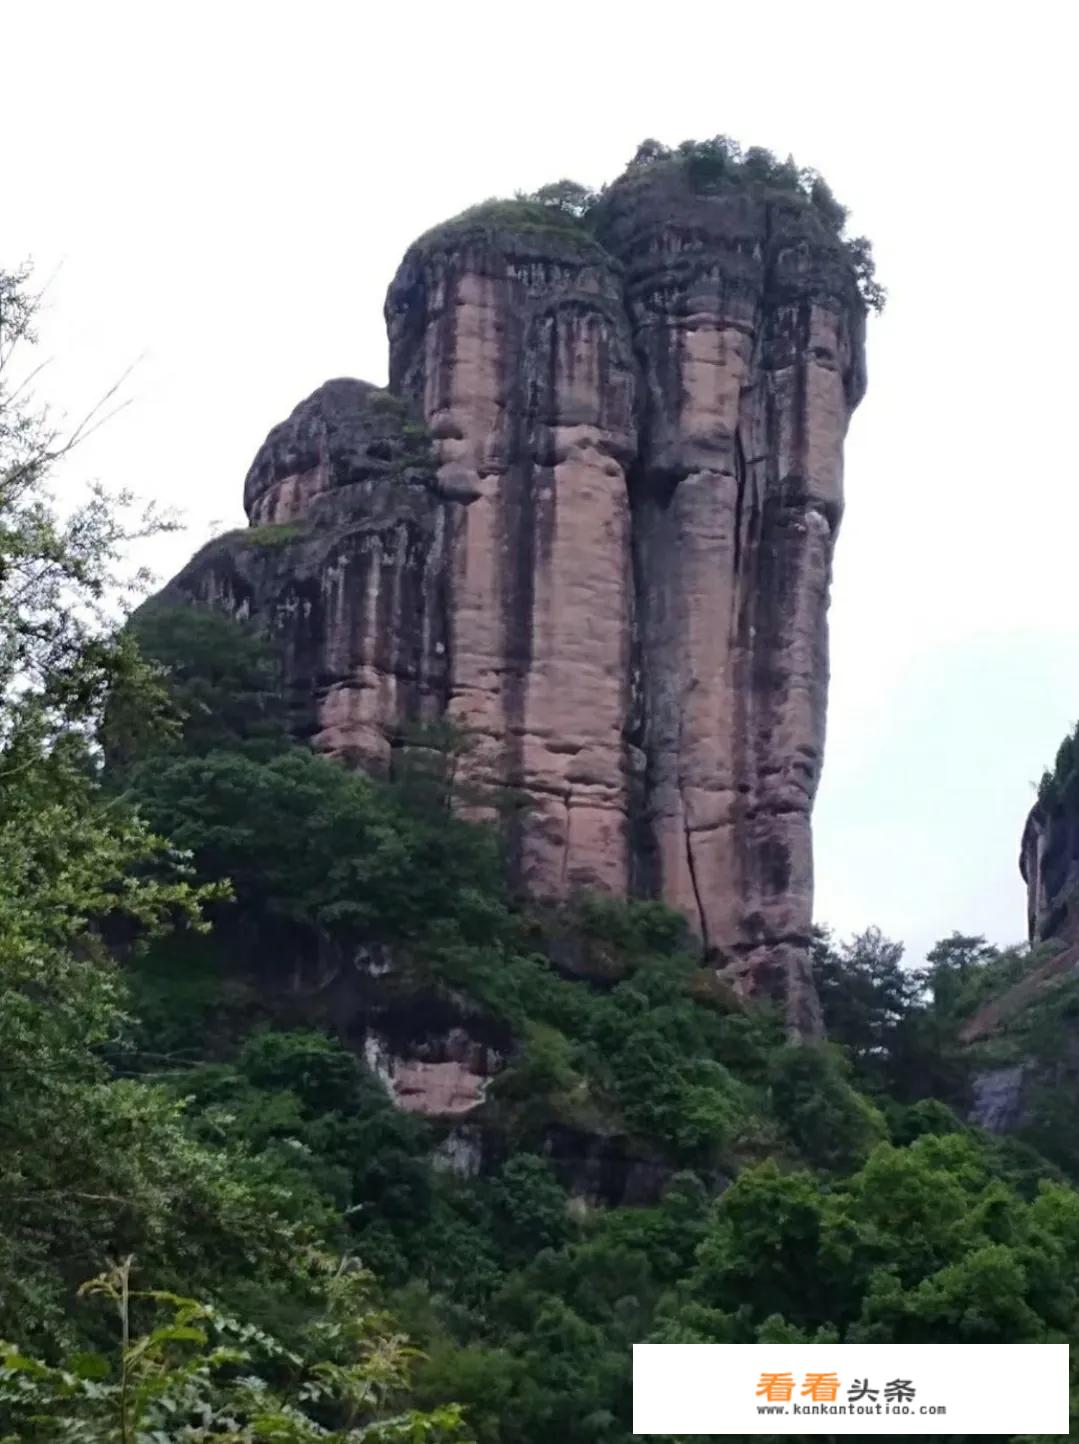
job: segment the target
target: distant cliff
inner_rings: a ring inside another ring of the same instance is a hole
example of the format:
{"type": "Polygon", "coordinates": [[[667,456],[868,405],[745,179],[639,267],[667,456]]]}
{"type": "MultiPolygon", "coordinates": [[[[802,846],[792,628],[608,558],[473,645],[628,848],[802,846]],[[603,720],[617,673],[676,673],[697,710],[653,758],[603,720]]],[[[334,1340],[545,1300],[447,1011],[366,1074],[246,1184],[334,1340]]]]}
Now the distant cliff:
{"type": "Polygon", "coordinates": [[[1019,868],[1027,887],[1028,938],[1034,944],[1053,939],[1079,943],[1079,736],[1079,726],[1061,742],[1052,768],[1045,771],[1040,781],[1037,799],[1026,820],[1020,848],[1019,868]]]}
{"type": "Polygon", "coordinates": [[[974,1077],[973,1120],[996,1132],[1018,1131],[1053,1159],[1074,1133],[1072,1122],[1079,1093],[1079,852],[1079,731],[1078,727],[1061,742],[1053,766],[1042,773],[1036,802],[1028,814],[1021,839],[1019,865],[1027,890],[1029,953],[1008,985],[993,992],[962,1026],[959,1039],[986,1056],[987,1066],[974,1077]]]}
{"type": "Polygon", "coordinates": [[[741,991],[775,998],[797,1032],[817,1032],[820,1016],[807,962],[812,900],[811,809],[821,767],[828,671],[826,616],[832,552],[842,511],[842,446],[849,419],[864,392],[863,321],[872,286],[862,245],[842,239],[843,214],[823,185],[753,150],[743,159],[717,141],[670,152],[647,142],[623,176],[596,198],[564,185],[528,200],[486,203],[424,235],[409,249],[387,294],[390,390],[347,379],[326,383],[271,432],[248,473],[244,496],[251,527],[206,546],[165,593],[260,618],[282,646],[294,730],[318,748],[373,770],[392,771],[396,752],[421,738],[423,725],[449,720],[470,740],[461,768],[483,809],[502,819],[515,881],[532,897],[559,899],[583,889],[661,897],[685,911],[712,961],[741,991]]]}

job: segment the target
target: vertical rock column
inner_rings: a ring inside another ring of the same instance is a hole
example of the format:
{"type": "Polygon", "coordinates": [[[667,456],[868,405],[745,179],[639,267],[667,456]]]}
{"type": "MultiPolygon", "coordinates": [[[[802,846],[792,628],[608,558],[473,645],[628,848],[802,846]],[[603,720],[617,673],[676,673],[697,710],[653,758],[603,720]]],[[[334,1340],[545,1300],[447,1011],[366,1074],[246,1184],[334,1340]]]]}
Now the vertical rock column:
{"type": "Polygon", "coordinates": [[[626,267],[626,295],[642,377],[641,448],[631,480],[641,655],[641,742],[647,758],[645,823],[639,867],[646,886],[688,914],[716,962],[741,990],[775,997],[798,1033],[819,1030],[819,1011],[806,957],[812,918],[811,808],[820,772],[828,675],[826,615],[832,548],[842,509],[842,444],[849,417],[863,390],[862,307],[843,248],[803,203],[736,189],[708,197],[692,193],[682,169],[662,167],[615,184],[604,205],[601,236],[626,267]]]}
{"type": "Polygon", "coordinates": [[[392,389],[418,403],[436,441],[441,492],[450,504],[451,611],[449,715],[472,741],[465,771],[488,807],[506,810],[514,879],[533,896],[556,899],[584,886],[626,894],[629,877],[629,809],[635,764],[624,734],[630,687],[633,603],[626,468],[635,451],[633,359],[617,268],[588,238],[551,229],[509,229],[467,222],[445,227],[418,242],[407,255],[387,295],[392,389]]]}

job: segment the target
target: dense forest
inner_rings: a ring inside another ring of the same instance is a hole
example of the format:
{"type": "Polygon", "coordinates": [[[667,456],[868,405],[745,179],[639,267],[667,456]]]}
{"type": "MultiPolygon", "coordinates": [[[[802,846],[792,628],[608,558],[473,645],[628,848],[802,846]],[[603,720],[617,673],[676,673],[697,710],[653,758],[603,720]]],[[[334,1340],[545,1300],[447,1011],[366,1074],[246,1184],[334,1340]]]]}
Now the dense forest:
{"type": "Polygon", "coordinates": [[[468,739],[442,733],[416,737],[392,783],[360,776],[290,740],[273,647],[254,629],[215,612],[144,605],[129,616],[129,559],[143,528],[123,499],[96,492],[68,515],[49,496],[57,465],[70,445],[23,398],[18,367],[33,338],[33,298],[25,274],[0,274],[0,789],[0,1438],[9,1441],[475,1440],[479,1444],[620,1444],[630,1438],[630,1345],[642,1341],[1002,1342],[1071,1340],[1079,1323],[1079,1152],[1073,1139],[1077,1087],[1060,1067],[1007,1139],[966,1123],[978,1071],[1020,1055],[1052,1066],[1066,1058],[1079,995],[1066,985],[990,1039],[962,1042],[962,1023],[1037,961],[955,933],[915,969],[874,929],[843,943],[820,930],[814,955],[829,1043],[792,1045],[766,1007],[744,1005],[701,962],[679,916],[656,904],[583,899],[561,912],[534,910],[506,891],[495,830],[455,811],[455,758],[468,739]],[[469,1006],[507,1056],[484,1101],[485,1166],[476,1174],[449,1167],[437,1126],[401,1111],[306,980],[330,959],[392,958],[396,995],[469,1006]],[[549,1141],[553,1131],[629,1141],[663,1183],[649,1202],[584,1199],[549,1141]]]}

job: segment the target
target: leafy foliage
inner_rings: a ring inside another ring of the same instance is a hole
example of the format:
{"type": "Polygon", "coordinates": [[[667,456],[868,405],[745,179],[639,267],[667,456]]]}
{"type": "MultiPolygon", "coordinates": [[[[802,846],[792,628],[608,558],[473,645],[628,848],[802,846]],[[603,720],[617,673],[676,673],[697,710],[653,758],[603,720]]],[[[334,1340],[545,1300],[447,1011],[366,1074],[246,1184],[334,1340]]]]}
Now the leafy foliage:
{"type": "Polygon", "coordinates": [[[1044,770],[1037,788],[1038,803],[1050,812],[1059,809],[1072,816],[1079,808],[1079,722],[1073,731],[1066,735],[1059,747],[1052,767],[1044,770]]]}
{"type": "Polygon", "coordinates": [[[78,425],[65,434],[52,420],[46,408],[35,405],[32,386],[35,373],[27,354],[33,343],[37,300],[28,287],[28,271],[0,272],[0,707],[0,745],[10,750],[24,733],[38,734],[82,722],[121,680],[130,686],[146,679],[138,672],[135,652],[108,626],[110,611],[144,581],[142,574],[126,575],[122,557],[131,540],[168,524],[151,513],[132,521],[129,496],[91,488],[85,501],[64,517],[57,511],[49,491],[53,470],[104,417],[116,391],[113,387],[78,425]]]}
{"type": "Polygon", "coordinates": [[[903,966],[903,947],[882,936],[878,929],[869,929],[841,945],[821,930],[814,941],[814,963],[828,1036],[844,1046],[862,1086],[882,1100],[907,1104],[931,1097],[942,1098],[961,1108],[967,1106],[975,1056],[959,1040],[960,1025],[989,997],[1016,979],[1030,963],[1017,952],[1001,953],[982,938],[954,933],[934,946],[922,969],[903,966]]]}
{"type": "MultiPolygon", "coordinates": [[[[0,1128],[4,1143],[0,1175],[0,1329],[63,1338],[69,1329],[61,1300],[112,1244],[143,1248],[164,1265],[211,1254],[231,1227],[247,1232],[255,1209],[245,1184],[221,1161],[200,1156],[179,1124],[175,1102],[154,1087],[139,1088],[110,1070],[103,1057],[125,1034],[125,989],[117,963],[168,927],[202,928],[202,908],[225,895],[224,887],[197,884],[183,857],[125,804],[104,796],[92,731],[106,692],[144,700],[151,715],[163,698],[144,664],[101,614],[120,525],[95,499],[92,520],[57,521],[42,488],[58,450],[35,417],[19,410],[20,392],[0,394],[4,441],[0,575],[19,580],[5,596],[12,643],[6,689],[0,695],[0,872],[0,1047],[3,1051],[0,1128]],[[198,1242],[172,1233],[172,1215],[187,1208],[205,1213],[207,1228],[198,1242]],[[69,620],[42,619],[62,604],[69,620]]],[[[32,305],[9,277],[1,288],[8,308],[4,346],[28,339],[32,305]]],[[[243,1257],[263,1256],[257,1234],[238,1244],[243,1257]]]]}
{"type": "MultiPolygon", "coordinates": [[[[432,1169],[425,1127],[396,1113],[351,1057],[312,1034],[261,1033],[242,1045],[236,1061],[185,1074],[197,1130],[224,1129],[231,1148],[243,1148],[335,1202],[359,1251],[395,1289],[395,1305],[427,1354],[415,1381],[420,1404],[456,1396],[479,1440],[627,1440],[626,1375],[630,1344],[643,1338],[754,1340],[763,1338],[976,1339],[1052,1337],[1074,1326],[1071,1296],[1040,1293],[1031,1280],[1066,1266],[1063,1241],[1041,1238],[1041,1212],[1070,1207],[1075,1195],[979,1139],[939,1102],[892,1103],[888,1090],[905,1077],[913,1100],[918,1059],[935,1058],[935,1076],[948,1077],[939,1049],[998,961],[982,941],[957,935],[938,946],[923,974],[905,973],[899,947],[872,931],[838,948],[824,937],[817,948],[825,1006],[852,1069],[835,1050],[785,1047],[773,1020],[744,1012],[721,990],[706,989],[679,922],[663,909],[585,901],[572,918],[527,922],[500,893],[495,866],[465,904],[456,892],[427,902],[416,883],[408,922],[390,910],[335,913],[318,900],[329,857],[306,878],[289,879],[257,837],[246,837],[206,875],[234,872],[240,907],[253,916],[272,897],[292,919],[344,939],[392,938],[423,954],[426,980],[461,992],[512,1029],[516,1052],[491,1089],[492,1119],[511,1140],[508,1159],[487,1176],[464,1181],[432,1169]],[[552,1122],[595,1130],[628,1128],[675,1164],[691,1165],[655,1207],[576,1215],[540,1152],[552,1122]],[[600,988],[553,970],[543,952],[575,940],[571,961],[604,980],[600,988]],[[714,1197],[717,1164],[739,1174],[733,1186],[714,1197]],[[881,1107],[856,1091],[854,1080],[873,1090],[881,1107]]],[[[352,868],[352,849],[370,860],[397,828],[450,826],[447,810],[363,783],[362,796],[385,830],[371,835],[357,813],[334,835],[339,867],[352,868]]],[[[263,816],[252,778],[207,820],[199,784],[178,788],[159,815],[188,819],[195,860],[208,858],[218,825],[243,826],[246,807],[263,816]]],[[[329,767],[310,813],[324,827],[355,780],[329,767]]],[[[274,759],[260,765],[270,790],[292,787],[292,774],[274,759]]],[[[288,814],[293,836],[308,838],[307,805],[288,814]]]]}
{"type": "MultiPolygon", "coordinates": [[[[142,760],[165,751],[202,755],[218,748],[239,748],[265,755],[285,749],[287,720],[282,695],[281,663],[260,633],[250,625],[212,610],[148,603],[132,617],[127,631],[162,683],[168,714],[174,725],[141,742],[137,753],[142,760]]],[[[103,735],[114,769],[135,759],[123,752],[123,720],[114,701],[106,713],[103,735]]]]}
{"type": "MultiPolygon", "coordinates": [[[[534,1146],[551,1122],[625,1129],[660,1140],[674,1159],[712,1164],[768,1130],[759,1118],[761,1100],[729,1071],[760,1046],[736,1001],[706,987],[681,918],[659,904],[583,900],[568,917],[532,922],[510,905],[491,832],[461,820],[449,806],[459,739],[417,735],[403,751],[407,761],[396,782],[387,787],[293,746],[272,754],[252,747],[264,733],[265,713],[251,679],[254,641],[241,628],[231,650],[220,630],[232,625],[223,618],[170,618],[161,612],[143,634],[184,718],[211,715],[222,724],[216,737],[187,720],[179,746],[128,768],[126,783],[143,816],[191,854],[199,878],[209,885],[228,879],[236,904],[215,909],[219,938],[242,926],[265,980],[286,936],[294,954],[395,948],[413,991],[461,991],[518,1039],[511,1065],[492,1088],[492,1105],[516,1139],[534,1146]],[[566,932],[584,952],[587,973],[604,972],[614,986],[606,993],[559,974],[549,960],[566,932]],[[219,707],[191,691],[200,676],[224,695],[219,707]],[[185,662],[173,654],[177,637],[192,649],[185,662]],[[238,674],[231,684],[220,668],[233,664],[238,674]]],[[[761,1053],[756,1082],[765,1075],[761,1053]]]]}
{"type": "Polygon", "coordinates": [[[532,194],[517,198],[559,211],[577,218],[583,218],[597,201],[598,193],[568,178],[541,187],[532,194]]]}
{"type": "MultiPolygon", "coordinates": [[[[7,1348],[0,1376],[0,1428],[22,1439],[145,1439],[150,1415],[188,1410],[180,1437],[206,1437],[200,1417],[221,1405],[215,1437],[323,1437],[320,1423],[267,1433],[255,1407],[263,1386],[233,1377],[239,1359],[195,1323],[215,1321],[228,1334],[218,1307],[158,1293],[174,1316],[132,1343],[125,1273],[122,1353],[116,1367],[93,1356],[102,1334],[98,1316],[75,1298],[76,1285],[105,1257],[137,1253],[165,1289],[182,1283],[213,1291],[220,1302],[247,1293],[262,1316],[276,1311],[296,1335],[312,1325],[311,1248],[331,1237],[338,1222],[331,1199],[313,1186],[303,1192],[264,1149],[223,1147],[191,1126],[186,1100],[138,1046],[127,1011],[126,969],[166,934],[203,938],[207,909],[225,903],[227,881],[200,882],[182,851],[152,830],[125,795],[104,787],[97,733],[103,731],[125,760],[195,752],[265,724],[264,688],[246,639],[228,638],[230,684],[239,668],[251,685],[219,712],[213,679],[174,668],[169,681],[183,692],[181,707],[108,615],[122,522],[104,497],[63,523],[52,510],[44,485],[62,448],[5,377],[0,393],[0,596],[7,645],[0,682],[0,1045],[0,1333],[21,1343],[7,1348]],[[229,1411],[245,1397],[250,1416],[242,1428],[229,1411]],[[233,1370],[217,1394],[217,1369],[233,1370]]],[[[382,1328],[374,1353],[321,1354],[307,1395],[321,1409],[336,1397],[348,1401],[347,1428],[365,1411],[384,1414],[379,1372],[391,1357],[393,1337],[382,1328]]],[[[16,345],[30,340],[33,305],[19,276],[0,280],[0,357],[8,367],[16,345]]],[[[385,1438],[450,1438],[459,1434],[453,1410],[385,1420],[385,1438]]],[[[115,1296],[118,1274],[111,1273],[94,1288],[115,1296]]],[[[352,1325],[335,1322],[341,1340],[352,1325]]]]}
{"type": "Polygon", "coordinates": [[[57,1366],[28,1356],[12,1346],[0,1345],[0,1413],[23,1441],[41,1444],[81,1441],[189,1440],[280,1441],[284,1444],[365,1440],[375,1444],[427,1444],[466,1439],[459,1407],[446,1405],[429,1412],[401,1406],[417,1354],[371,1301],[370,1277],[346,1260],[337,1266],[314,1255],[311,1262],[312,1290],[318,1304],[297,1343],[288,1348],[266,1331],[211,1304],[164,1291],[132,1289],[132,1257],[83,1285],[79,1294],[111,1304],[119,1327],[110,1351],[82,1351],[57,1366]]]}
{"type": "Polygon", "coordinates": [[[1071,1189],[1045,1184],[1032,1202],[1023,1203],[992,1175],[988,1154],[972,1137],[924,1137],[903,1150],[881,1144],[857,1173],[823,1191],[808,1173],[781,1174],[771,1162],[744,1174],[715,1206],[713,1227],[681,1292],[687,1306],[672,1315],[703,1336],[727,1335],[744,1342],[776,1315],[803,1331],[826,1329],[851,1342],[1011,1342],[1052,1338],[1075,1327],[1074,1233],[1079,1197],[1071,1189]]]}
{"type": "Polygon", "coordinates": [[[846,1078],[847,1068],[841,1053],[818,1046],[805,1046],[776,1053],[771,1066],[771,1097],[776,1113],[805,1157],[816,1166],[831,1171],[848,1172],[864,1161],[874,1144],[882,1140],[886,1132],[883,1118],[871,1104],[851,1088],[846,1078]]]}

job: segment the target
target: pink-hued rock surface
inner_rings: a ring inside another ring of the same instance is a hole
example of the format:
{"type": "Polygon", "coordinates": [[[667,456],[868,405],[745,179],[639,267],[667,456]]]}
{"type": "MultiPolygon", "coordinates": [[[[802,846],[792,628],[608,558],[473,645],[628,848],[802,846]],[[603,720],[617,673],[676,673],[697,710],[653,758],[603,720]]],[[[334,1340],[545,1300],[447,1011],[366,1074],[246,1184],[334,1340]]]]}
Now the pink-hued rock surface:
{"type": "Polygon", "coordinates": [[[805,952],[812,919],[812,855],[810,814],[822,763],[828,672],[826,619],[832,552],[842,510],[842,448],[849,418],[864,391],[863,310],[853,289],[846,258],[831,235],[797,200],[740,190],[702,197],[692,192],[680,171],[617,182],[604,203],[604,242],[624,263],[626,302],[640,364],[641,443],[631,491],[637,585],[643,746],[647,761],[643,829],[653,891],[686,912],[724,973],[739,989],[783,1001],[792,1025],[801,1033],[819,1030],[819,1012],[805,952]]]}
{"type": "Polygon", "coordinates": [[[633,603],[627,465],[635,454],[634,363],[617,270],[598,246],[504,231],[453,230],[410,251],[390,290],[387,307],[391,346],[391,386],[420,409],[435,439],[440,477],[454,498],[449,630],[453,666],[446,713],[475,740],[467,762],[472,779],[497,802],[499,791],[523,794],[528,804],[509,824],[514,871],[521,885],[532,894],[557,898],[584,887],[626,893],[630,878],[629,805],[635,757],[625,738],[632,686],[633,603]]]}
{"type": "Polygon", "coordinates": [[[398,1107],[405,1111],[433,1119],[458,1120],[475,1111],[483,1103],[489,1079],[501,1066],[502,1060],[496,1051],[472,1040],[463,1028],[455,1027],[432,1046],[429,1042],[423,1050],[424,1056],[399,1056],[387,1041],[372,1033],[368,1034],[364,1051],[368,1065],[383,1082],[398,1107]]]}
{"type": "MultiPolygon", "coordinates": [[[[833,546],[842,511],[842,447],[849,419],[864,390],[863,307],[845,247],[803,198],[746,186],[700,195],[674,164],[628,173],[605,193],[586,229],[559,217],[538,225],[534,209],[482,208],[423,236],[407,253],[387,295],[390,389],[344,380],[326,383],[268,436],[247,477],[244,500],[252,527],[205,547],[165,594],[261,618],[282,646],[295,730],[317,748],[383,773],[418,725],[449,719],[470,741],[461,763],[470,808],[505,827],[514,882],[534,899],[562,900],[581,890],[660,897],[685,912],[710,961],[741,991],[779,1001],[793,1031],[812,1035],[821,1025],[807,954],[812,916],[811,808],[821,768],[828,673],[826,616],[833,546]]],[[[459,1066],[449,1059],[402,1085],[409,1098],[452,1092],[451,1114],[470,1107],[465,1079],[429,1073],[459,1066]]]]}

